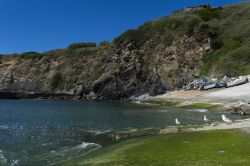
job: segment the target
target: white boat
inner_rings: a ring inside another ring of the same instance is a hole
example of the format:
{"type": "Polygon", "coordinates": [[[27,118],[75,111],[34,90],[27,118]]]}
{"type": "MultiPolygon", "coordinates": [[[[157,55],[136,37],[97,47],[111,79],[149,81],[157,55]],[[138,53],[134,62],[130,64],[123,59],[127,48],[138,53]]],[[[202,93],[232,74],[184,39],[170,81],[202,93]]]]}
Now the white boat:
{"type": "Polygon", "coordinates": [[[201,89],[202,90],[206,90],[210,89],[215,88],[217,87],[217,83],[211,82],[212,83],[208,83],[202,86],[201,89]]]}
{"type": "Polygon", "coordinates": [[[231,87],[241,85],[249,82],[248,79],[249,78],[240,78],[235,80],[234,80],[226,83],[226,87],[231,87]]]}

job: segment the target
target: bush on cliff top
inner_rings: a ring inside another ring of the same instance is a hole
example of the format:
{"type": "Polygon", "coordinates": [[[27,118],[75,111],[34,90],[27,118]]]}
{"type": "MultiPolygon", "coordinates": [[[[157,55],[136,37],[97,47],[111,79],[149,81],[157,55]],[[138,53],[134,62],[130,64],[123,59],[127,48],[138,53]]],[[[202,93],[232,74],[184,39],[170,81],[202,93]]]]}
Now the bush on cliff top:
{"type": "Polygon", "coordinates": [[[69,49],[76,49],[81,48],[96,47],[97,46],[96,43],[92,42],[83,42],[79,43],[74,43],[68,46],[69,49]]]}
{"type": "Polygon", "coordinates": [[[203,8],[203,9],[196,10],[194,13],[199,15],[202,19],[204,21],[208,21],[216,18],[219,19],[220,17],[220,10],[216,9],[207,8],[203,8]]]}

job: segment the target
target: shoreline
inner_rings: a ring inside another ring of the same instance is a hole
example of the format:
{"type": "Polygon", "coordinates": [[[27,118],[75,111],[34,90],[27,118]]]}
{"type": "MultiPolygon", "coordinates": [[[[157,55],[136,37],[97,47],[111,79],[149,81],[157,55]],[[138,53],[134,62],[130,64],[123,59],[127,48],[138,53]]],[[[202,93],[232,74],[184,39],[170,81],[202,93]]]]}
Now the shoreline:
{"type": "Polygon", "coordinates": [[[231,123],[215,122],[207,125],[197,126],[178,126],[180,127],[174,126],[170,126],[160,130],[159,134],[166,134],[182,132],[190,132],[203,131],[218,130],[222,130],[237,129],[250,128],[250,118],[242,120],[235,120],[235,121],[231,123]]]}
{"type": "Polygon", "coordinates": [[[121,141],[129,140],[131,139],[143,137],[153,135],[163,135],[181,133],[185,133],[201,131],[221,130],[240,129],[244,129],[249,128],[249,132],[250,130],[250,117],[246,119],[239,120],[235,120],[231,123],[219,122],[214,122],[209,124],[199,125],[193,125],[173,126],[169,126],[158,128],[154,128],[134,129],[130,129],[132,130],[114,132],[106,133],[103,135],[110,139],[113,140],[113,144],[115,144],[121,141]]]}
{"type": "Polygon", "coordinates": [[[206,109],[212,111],[224,113],[235,114],[250,115],[250,83],[245,84],[229,88],[218,88],[207,90],[200,91],[200,90],[186,90],[173,91],[165,93],[165,94],[136,101],[142,104],[149,104],[160,105],[171,106],[179,108],[200,109],[206,109]]]}
{"type": "Polygon", "coordinates": [[[176,91],[172,91],[168,93],[154,97],[152,98],[154,99],[173,100],[173,99],[180,100],[188,102],[205,102],[213,104],[214,103],[223,105],[226,104],[233,102],[242,101],[248,101],[250,98],[250,83],[249,83],[237,86],[228,88],[218,88],[207,90],[191,90],[183,91],[185,90],[176,91]]]}
{"type": "MultiPolygon", "coordinates": [[[[242,143],[242,139],[249,140],[250,126],[250,119],[246,119],[244,120],[237,120],[230,124],[222,123],[213,123],[209,125],[197,126],[170,126],[159,130],[158,134],[144,135],[141,137],[131,137],[122,140],[118,142],[113,145],[97,150],[92,153],[83,156],[77,159],[67,161],[62,163],[62,165],[69,166],[77,165],[79,163],[85,165],[122,165],[120,164],[131,162],[131,165],[137,165],[138,157],[140,158],[140,163],[148,163],[144,165],[152,164],[151,158],[147,158],[149,153],[153,157],[154,164],[157,160],[161,164],[170,162],[168,160],[162,163],[162,159],[169,155],[165,154],[172,154],[180,156],[187,157],[185,152],[187,149],[190,153],[190,157],[196,156],[197,153],[202,154],[206,157],[209,156],[204,152],[200,153],[206,146],[209,150],[208,154],[215,154],[215,158],[220,154],[229,153],[234,151],[238,147],[243,147],[237,145],[240,143],[245,146],[245,142],[242,143]],[[137,155],[136,160],[128,159],[127,157],[130,153],[132,156],[137,155]],[[198,150],[193,153],[194,148],[198,148],[198,150]],[[204,144],[203,142],[208,142],[208,144],[204,144]],[[184,152],[182,148],[186,148],[184,152]],[[159,154],[162,157],[158,158],[159,154]]],[[[130,132],[133,133],[140,132],[135,130],[130,132]]],[[[214,161],[213,158],[212,156],[210,160],[214,161]]],[[[202,159],[201,163],[205,163],[202,159]]],[[[195,161],[199,159],[198,157],[195,161]]],[[[198,164],[203,165],[205,164],[198,164]]]]}

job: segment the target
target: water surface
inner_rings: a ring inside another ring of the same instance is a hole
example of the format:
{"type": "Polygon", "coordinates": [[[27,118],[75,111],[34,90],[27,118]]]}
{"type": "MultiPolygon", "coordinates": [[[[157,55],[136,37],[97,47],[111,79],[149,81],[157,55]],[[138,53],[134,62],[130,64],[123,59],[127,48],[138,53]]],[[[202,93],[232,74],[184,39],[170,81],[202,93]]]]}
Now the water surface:
{"type": "MultiPolygon", "coordinates": [[[[205,114],[213,121],[220,121],[220,114],[216,113],[190,111],[159,106],[153,106],[121,102],[116,102],[64,101],[42,100],[0,100],[0,165],[37,165],[52,165],[61,161],[75,158],[100,148],[105,145],[99,142],[95,142],[85,133],[92,132],[97,134],[102,132],[113,131],[128,130],[133,128],[160,127],[174,125],[174,119],[178,118],[182,124],[199,124],[203,123],[202,119],[205,114]]],[[[242,116],[229,116],[234,119],[246,118],[242,116]]]]}

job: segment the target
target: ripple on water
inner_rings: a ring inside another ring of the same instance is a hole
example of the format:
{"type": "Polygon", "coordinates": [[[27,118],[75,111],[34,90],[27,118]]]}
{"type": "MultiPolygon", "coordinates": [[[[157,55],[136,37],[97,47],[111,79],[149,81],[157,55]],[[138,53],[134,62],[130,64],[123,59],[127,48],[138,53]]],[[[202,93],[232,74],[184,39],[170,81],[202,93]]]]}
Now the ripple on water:
{"type": "Polygon", "coordinates": [[[45,159],[51,163],[57,163],[57,164],[61,162],[69,160],[75,158],[85,155],[98,149],[102,147],[101,145],[93,143],[83,142],[81,144],[73,147],[65,147],[60,149],[56,151],[54,150],[49,153],[45,158],[45,159]],[[62,156],[64,157],[62,161],[62,156]]]}
{"type": "Polygon", "coordinates": [[[0,125],[0,130],[7,130],[9,127],[6,125],[0,125]]]}

